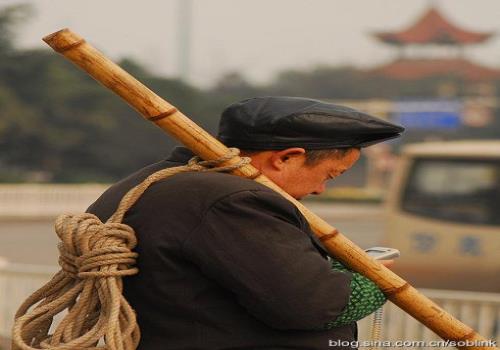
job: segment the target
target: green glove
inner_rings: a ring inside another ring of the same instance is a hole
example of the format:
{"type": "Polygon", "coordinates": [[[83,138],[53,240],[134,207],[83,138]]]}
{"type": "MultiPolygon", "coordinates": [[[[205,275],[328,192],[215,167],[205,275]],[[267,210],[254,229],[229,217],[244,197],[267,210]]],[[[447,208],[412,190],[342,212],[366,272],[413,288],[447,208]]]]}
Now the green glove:
{"type": "Polygon", "coordinates": [[[362,319],[380,308],[387,300],[385,296],[374,282],[362,275],[349,269],[339,262],[332,259],[332,269],[341,272],[348,272],[352,273],[351,288],[351,293],[349,297],[349,301],[347,305],[340,315],[333,321],[328,322],[324,327],[325,329],[329,329],[349,324],[362,319]]]}

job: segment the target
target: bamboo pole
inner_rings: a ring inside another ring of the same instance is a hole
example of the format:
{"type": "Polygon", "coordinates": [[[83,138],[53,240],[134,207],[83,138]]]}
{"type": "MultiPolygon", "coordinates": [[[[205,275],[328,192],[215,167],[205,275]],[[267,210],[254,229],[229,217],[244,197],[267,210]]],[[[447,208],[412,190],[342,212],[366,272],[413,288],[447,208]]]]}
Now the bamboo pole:
{"type": "MultiPolygon", "coordinates": [[[[235,175],[251,178],[273,189],[295,204],[306,218],[315,233],[330,253],[352,269],[361,273],[374,281],[391,301],[444,339],[468,344],[456,347],[463,349],[492,349],[486,346],[487,340],[472,329],[449,314],[422,294],[400,277],[373,259],[336,229],[317,216],[281,189],[251,165],[247,165],[234,171],[235,175]]],[[[86,42],[83,38],[66,28],[47,36],[43,40],[50,46],[89,74],[96,80],[120,96],[143,116],[180,141],[203,159],[210,160],[219,158],[227,153],[228,149],[221,143],[193,122],[173,106],[157,95],[86,42]]],[[[228,162],[234,164],[237,158],[228,162]]]]}

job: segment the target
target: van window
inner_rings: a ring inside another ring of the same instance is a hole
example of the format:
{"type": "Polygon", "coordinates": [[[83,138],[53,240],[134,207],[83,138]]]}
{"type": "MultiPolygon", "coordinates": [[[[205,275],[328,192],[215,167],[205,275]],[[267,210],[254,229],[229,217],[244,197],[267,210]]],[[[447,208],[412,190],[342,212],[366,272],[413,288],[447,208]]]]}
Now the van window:
{"type": "Polygon", "coordinates": [[[408,183],[402,197],[402,209],[407,212],[431,218],[462,223],[493,225],[500,225],[500,161],[496,160],[442,159],[416,159],[412,166],[408,183]]]}

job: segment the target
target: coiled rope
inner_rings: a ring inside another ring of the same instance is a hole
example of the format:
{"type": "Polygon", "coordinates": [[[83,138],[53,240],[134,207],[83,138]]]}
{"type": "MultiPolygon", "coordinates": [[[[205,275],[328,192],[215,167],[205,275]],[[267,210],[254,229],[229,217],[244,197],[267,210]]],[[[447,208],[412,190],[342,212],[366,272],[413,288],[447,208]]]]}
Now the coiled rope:
{"type": "Polygon", "coordinates": [[[231,147],[228,153],[219,159],[210,161],[203,161],[194,156],[187,165],[163,169],[150,175],[144,181],[127,192],[121,200],[115,213],[103,224],[94,214],[62,215],[56,219],[55,230],[61,241],[58,246],[60,254],[59,263],[61,270],[46,284],[27,298],[16,313],[12,336],[12,350],[35,350],[39,349],[60,350],[88,350],[92,349],[135,350],[141,338],[134,311],[122,295],[122,277],[136,274],[139,270],[133,266],[138,253],[132,252],[137,242],[133,228],[121,223],[125,214],[152,183],[176,174],[193,171],[220,172],[230,171],[242,167],[250,162],[250,158],[242,157],[234,164],[223,166],[219,165],[238,156],[239,150],[231,147]],[[67,313],[55,327],[53,332],[49,334],[54,317],[66,309],[67,313]]]}

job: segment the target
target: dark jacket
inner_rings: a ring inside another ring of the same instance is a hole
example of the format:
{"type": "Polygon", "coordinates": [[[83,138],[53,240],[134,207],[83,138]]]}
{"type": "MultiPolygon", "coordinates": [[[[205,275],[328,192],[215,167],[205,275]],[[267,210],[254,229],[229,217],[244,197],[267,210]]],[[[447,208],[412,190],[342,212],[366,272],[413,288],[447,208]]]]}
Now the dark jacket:
{"type": "MultiPolygon", "coordinates": [[[[330,349],[329,340],[355,340],[355,324],[326,331],[320,330],[325,323],[336,318],[348,302],[351,274],[332,271],[319,242],[313,236],[306,221],[295,206],[270,189],[253,181],[222,173],[183,173],[153,184],[127,213],[124,222],[134,228],[139,242],[137,248],[139,274],[124,279],[124,295],[136,311],[142,334],[139,350],[163,349],[330,349]]],[[[88,210],[104,221],[113,213],[123,195],[150,174],[162,168],[181,165],[193,155],[186,149],[178,147],[168,159],[146,167],[114,185],[103,194],[88,210]]]]}

